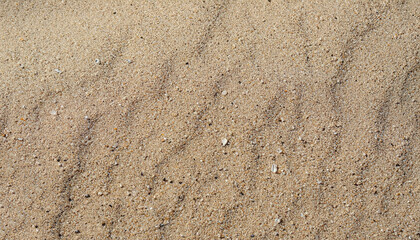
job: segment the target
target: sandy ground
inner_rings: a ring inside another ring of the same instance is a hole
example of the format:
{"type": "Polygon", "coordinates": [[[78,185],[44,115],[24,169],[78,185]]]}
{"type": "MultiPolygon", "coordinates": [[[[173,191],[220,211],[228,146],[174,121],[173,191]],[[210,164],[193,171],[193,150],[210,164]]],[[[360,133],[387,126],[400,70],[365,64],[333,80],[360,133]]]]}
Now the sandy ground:
{"type": "Polygon", "coordinates": [[[420,239],[420,86],[419,65],[420,5],[418,0],[396,1],[210,1],[92,1],[31,1],[3,0],[0,6],[0,239],[420,239]]]}

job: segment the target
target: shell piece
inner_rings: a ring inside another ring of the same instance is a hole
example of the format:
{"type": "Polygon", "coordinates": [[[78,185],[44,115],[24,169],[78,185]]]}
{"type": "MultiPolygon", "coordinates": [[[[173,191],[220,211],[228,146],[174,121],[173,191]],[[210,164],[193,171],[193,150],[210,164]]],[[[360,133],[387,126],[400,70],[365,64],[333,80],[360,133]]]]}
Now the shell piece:
{"type": "Polygon", "coordinates": [[[277,173],[278,172],[278,168],[276,164],[273,164],[271,168],[271,170],[273,173],[277,173]]]}

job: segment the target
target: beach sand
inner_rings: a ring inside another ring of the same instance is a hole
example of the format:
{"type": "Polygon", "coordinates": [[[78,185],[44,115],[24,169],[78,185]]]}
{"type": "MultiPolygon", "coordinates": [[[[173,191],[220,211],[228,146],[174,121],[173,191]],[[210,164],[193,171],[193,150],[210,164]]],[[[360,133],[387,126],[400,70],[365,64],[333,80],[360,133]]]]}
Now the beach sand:
{"type": "Polygon", "coordinates": [[[420,5],[418,0],[396,1],[218,1],[214,0],[196,1],[30,1],[4,0],[0,5],[0,239],[420,239],[420,88],[419,65],[420,5]]]}

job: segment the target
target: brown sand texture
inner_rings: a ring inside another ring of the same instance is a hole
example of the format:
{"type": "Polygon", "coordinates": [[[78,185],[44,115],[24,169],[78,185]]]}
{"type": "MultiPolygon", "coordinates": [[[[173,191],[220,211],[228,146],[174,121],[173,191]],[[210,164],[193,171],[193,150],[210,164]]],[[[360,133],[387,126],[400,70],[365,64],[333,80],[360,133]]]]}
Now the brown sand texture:
{"type": "Polygon", "coordinates": [[[341,239],[420,239],[420,91],[419,62],[420,0],[394,1],[334,1],[232,0],[102,1],[57,0],[35,1],[1,0],[0,9],[0,239],[341,239]]]}

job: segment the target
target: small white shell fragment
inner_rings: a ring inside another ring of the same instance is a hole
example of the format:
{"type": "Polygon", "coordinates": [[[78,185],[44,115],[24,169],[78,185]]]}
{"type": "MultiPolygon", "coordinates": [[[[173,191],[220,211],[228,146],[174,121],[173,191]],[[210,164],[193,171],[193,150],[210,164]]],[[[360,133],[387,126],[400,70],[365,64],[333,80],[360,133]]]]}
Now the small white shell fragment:
{"type": "Polygon", "coordinates": [[[225,96],[227,95],[227,91],[225,89],[223,92],[222,90],[222,95],[225,96]]]}
{"type": "Polygon", "coordinates": [[[62,71],[58,69],[55,69],[55,73],[56,72],[60,74],[62,73],[62,71]]]}
{"type": "Polygon", "coordinates": [[[278,150],[277,148],[277,152],[280,154],[283,153],[283,150],[279,148],[278,150]]]}
{"type": "Polygon", "coordinates": [[[227,145],[228,141],[226,138],[222,138],[222,146],[226,146],[227,145]]]}
{"type": "Polygon", "coordinates": [[[55,116],[56,114],[57,116],[57,111],[56,110],[52,110],[51,112],[50,110],[50,114],[55,116]]]}
{"type": "Polygon", "coordinates": [[[98,64],[102,63],[101,62],[99,59],[95,59],[95,63],[98,64]]]}
{"type": "Polygon", "coordinates": [[[276,164],[273,164],[271,168],[271,170],[273,173],[277,173],[278,172],[278,168],[276,164]]]}

